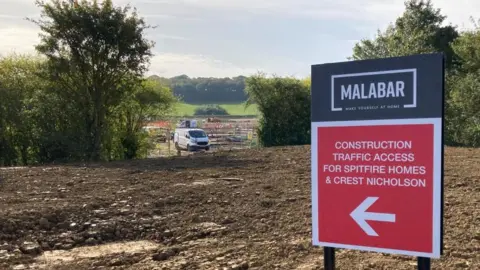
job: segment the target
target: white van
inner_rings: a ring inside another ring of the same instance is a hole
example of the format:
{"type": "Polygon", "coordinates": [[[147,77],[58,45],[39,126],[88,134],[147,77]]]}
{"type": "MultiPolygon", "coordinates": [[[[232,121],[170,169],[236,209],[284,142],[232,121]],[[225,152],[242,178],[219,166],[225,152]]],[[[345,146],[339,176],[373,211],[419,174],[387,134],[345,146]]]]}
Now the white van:
{"type": "Polygon", "coordinates": [[[210,148],[209,138],[208,137],[204,130],[197,128],[176,128],[174,135],[174,140],[175,146],[177,150],[184,150],[191,151],[200,150],[204,150],[208,151],[210,148]]]}

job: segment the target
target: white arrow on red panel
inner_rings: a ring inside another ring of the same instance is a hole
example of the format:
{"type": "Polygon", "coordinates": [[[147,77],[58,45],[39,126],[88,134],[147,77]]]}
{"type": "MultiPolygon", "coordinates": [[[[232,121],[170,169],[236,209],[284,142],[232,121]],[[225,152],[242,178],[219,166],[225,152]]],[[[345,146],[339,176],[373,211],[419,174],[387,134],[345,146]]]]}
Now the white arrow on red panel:
{"type": "Polygon", "coordinates": [[[395,222],[395,214],[382,213],[368,212],[365,211],[378,200],[378,197],[367,197],[359,206],[350,213],[350,215],[353,219],[361,228],[367,235],[372,236],[378,236],[375,230],[366,222],[367,220],[374,221],[391,222],[395,222]]]}

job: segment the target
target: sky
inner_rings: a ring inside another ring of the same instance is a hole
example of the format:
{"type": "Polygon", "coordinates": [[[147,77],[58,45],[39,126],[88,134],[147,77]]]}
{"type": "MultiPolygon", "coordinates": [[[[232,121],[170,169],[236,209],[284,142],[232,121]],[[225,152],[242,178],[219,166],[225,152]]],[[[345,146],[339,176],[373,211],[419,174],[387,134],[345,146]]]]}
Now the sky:
{"type": "MultiPolygon", "coordinates": [[[[260,71],[268,74],[302,77],[308,76],[311,64],[345,61],[351,55],[354,44],[363,38],[372,38],[378,29],[385,29],[387,25],[401,15],[404,9],[404,0],[113,0],[114,5],[130,5],[137,8],[139,15],[145,18],[148,24],[158,26],[147,33],[147,37],[156,43],[148,74],[166,77],[171,77],[185,74],[191,77],[231,77],[241,75],[250,75],[260,71]]],[[[33,0],[0,0],[0,56],[12,53],[35,53],[34,46],[39,42],[37,26],[25,19],[39,17],[40,10],[35,5],[33,0]]],[[[461,29],[471,27],[470,17],[480,18],[480,0],[432,0],[434,6],[442,9],[442,13],[447,16],[447,22],[456,25],[461,29]]]]}

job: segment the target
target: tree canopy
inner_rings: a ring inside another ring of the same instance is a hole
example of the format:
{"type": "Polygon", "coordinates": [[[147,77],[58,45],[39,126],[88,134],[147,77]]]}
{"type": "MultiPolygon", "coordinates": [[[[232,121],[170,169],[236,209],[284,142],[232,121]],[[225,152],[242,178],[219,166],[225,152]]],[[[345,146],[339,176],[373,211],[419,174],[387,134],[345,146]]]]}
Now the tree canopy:
{"type": "Polygon", "coordinates": [[[85,153],[88,159],[98,160],[102,158],[102,141],[106,133],[106,126],[114,108],[134,89],[133,85],[140,81],[147,68],[153,44],[144,37],[145,31],[149,26],[128,6],[123,8],[114,7],[111,0],[105,0],[100,4],[96,1],[82,1],[79,5],[73,6],[64,1],[56,0],[36,2],[41,9],[41,19],[33,20],[41,29],[41,42],[36,47],[37,51],[46,56],[50,79],[57,81],[60,87],[56,88],[56,93],[72,99],[84,121],[80,129],[83,133],[87,148],[85,153]]]}
{"type": "Polygon", "coordinates": [[[245,91],[245,76],[241,76],[230,78],[191,78],[186,75],[182,75],[170,78],[164,78],[157,76],[151,76],[150,78],[169,86],[173,91],[176,96],[180,98],[183,102],[191,104],[213,104],[236,103],[244,103],[247,99],[247,95],[245,91]]]}
{"type": "Polygon", "coordinates": [[[0,94],[4,97],[0,101],[0,165],[32,164],[56,161],[128,159],[145,156],[145,139],[142,127],[149,118],[162,117],[172,109],[176,100],[170,88],[155,81],[145,79],[144,74],[147,69],[153,43],[145,38],[145,30],[150,27],[129,7],[114,7],[111,0],[100,1],[82,1],[74,7],[64,0],[36,1],[42,16],[37,20],[30,20],[40,28],[41,41],[35,47],[40,57],[16,55],[0,58],[0,94]]]}
{"type": "MultiPolygon", "coordinates": [[[[434,7],[431,0],[407,0],[405,4],[405,9],[402,15],[389,25],[386,29],[377,31],[377,35],[372,39],[363,39],[354,46],[351,60],[359,60],[403,56],[426,53],[441,52],[445,54],[447,74],[445,116],[446,124],[445,142],[450,145],[480,146],[480,78],[480,45],[480,33],[478,25],[474,30],[459,32],[455,26],[445,24],[446,16],[442,15],[441,10],[434,7]]],[[[308,141],[304,136],[308,133],[310,126],[309,118],[310,102],[309,92],[300,86],[303,85],[310,89],[310,83],[308,79],[303,81],[290,78],[282,78],[268,79],[262,76],[254,76],[246,80],[246,89],[249,96],[249,100],[257,103],[261,116],[259,131],[261,143],[265,145],[279,145],[302,144],[308,141]],[[264,134],[275,134],[276,138],[269,137],[264,134]]]]}
{"type": "Polygon", "coordinates": [[[480,145],[478,141],[480,127],[478,120],[478,109],[477,97],[480,90],[477,78],[480,65],[480,48],[477,44],[479,39],[478,25],[474,30],[459,32],[453,25],[445,25],[446,16],[442,15],[440,9],[435,8],[430,0],[410,0],[405,2],[405,10],[401,16],[383,32],[379,30],[376,37],[371,40],[365,39],[354,45],[352,59],[359,60],[408,55],[433,52],[441,52],[445,54],[447,75],[446,82],[446,143],[456,145],[480,145]]]}
{"type": "Polygon", "coordinates": [[[405,2],[405,10],[403,14],[387,27],[386,31],[377,30],[377,35],[373,40],[364,39],[354,45],[352,59],[358,60],[410,55],[415,54],[435,52],[445,52],[447,69],[451,69],[455,62],[456,58],[450,43],[455,40],[459,35],[455,27],[449,25],[443,26],[446,18],[439,9],[434,8],[430,0],[410,0],[405,2]]]}

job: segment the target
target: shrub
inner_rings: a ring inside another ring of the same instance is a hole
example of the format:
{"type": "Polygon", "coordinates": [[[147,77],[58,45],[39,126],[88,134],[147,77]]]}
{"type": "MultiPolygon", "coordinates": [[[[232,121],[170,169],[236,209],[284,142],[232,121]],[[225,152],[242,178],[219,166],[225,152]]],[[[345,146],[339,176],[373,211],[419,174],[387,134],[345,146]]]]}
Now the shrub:
{"type": "Polygon", "coordinates": [[[310,144],[310,109],[311,97],[310,93],[309,80],[300,80],[293,78],[278,78],[280,77],[266,78],[262,73],[248,78],[246,82],[246,90],[249,96],[247,106],[256,102],[261,117],[259,122],[258,131],[259,143],[263,146],[269,147],[270,146],[300,145],[310,144]]]}
{"type": "Polygon", "coordinates": [[[201,106],[195,109],[194,115],[197,116],[216,115],[229,115],[229,113],[223,108],[216,104],[212,104],[214,105],[209,105],[201,106]]]}

